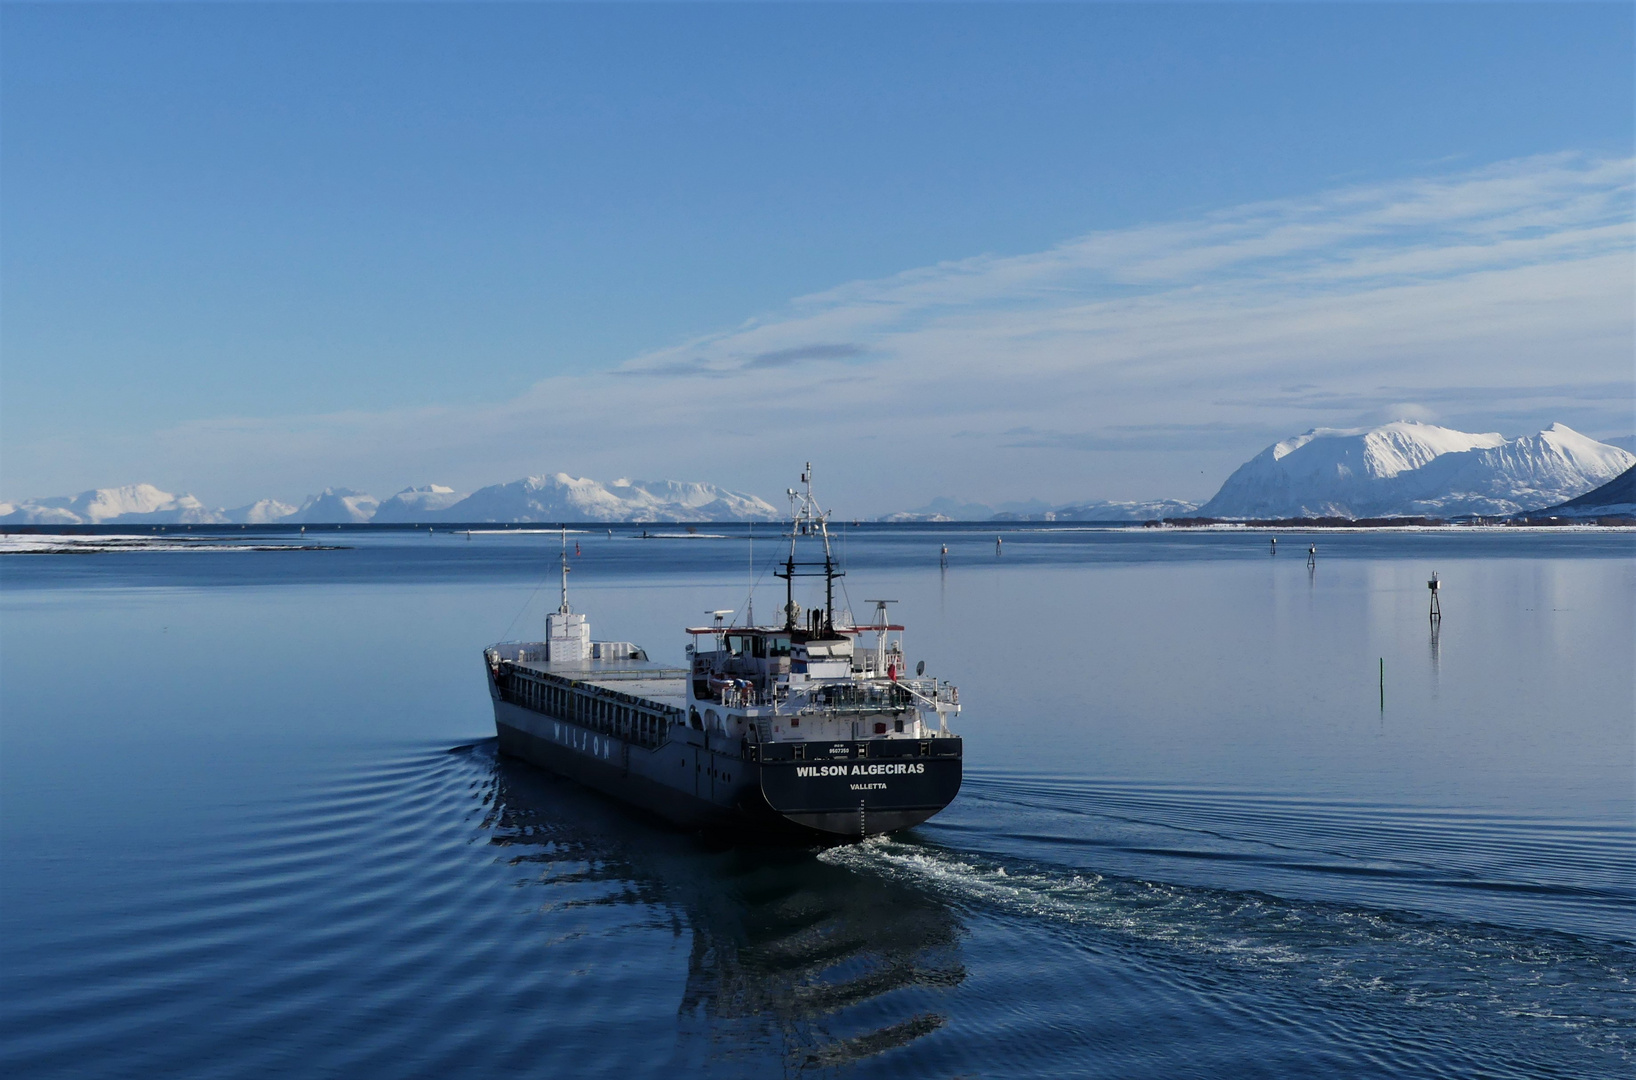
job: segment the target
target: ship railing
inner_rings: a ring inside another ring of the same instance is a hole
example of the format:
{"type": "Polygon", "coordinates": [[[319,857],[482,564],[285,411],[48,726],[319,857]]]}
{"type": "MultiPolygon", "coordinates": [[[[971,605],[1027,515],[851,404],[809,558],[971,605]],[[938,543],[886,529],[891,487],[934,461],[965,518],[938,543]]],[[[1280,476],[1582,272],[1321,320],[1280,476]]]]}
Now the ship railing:
{"type": "Polygon", "coordinates": [[[802,697],[805,708],[829,712],[857,713],[870,712],[904,712],[916,707],[917,700],[940,710],[945,706],[958,707],[958,690],[950,684],[934,679],[917,678],[866,684],[830,684],[817,687],[802,697]]]}
{"type": "Polygon", "coordinates": [[[548,657],[549,645],[543,642],[503,642],[491,646],[489,650],[500,661],[519,663],[544,662],[548,657]]]}
{"type": "Polygon", "coordinates": [[[917,698],[930,705],[959,705],[958,688],[947,682],[933,678],[915,678],[917,679],[898,680],[898,684],[904,687],[917,698]]]}
{"type": "Polygon", "coordinates": [[[854,653],[852,660],[852,668],[855,673],[870,675],[885,675],[890,670],[894,670],[901,675],[907,671],[907,664],[903,653],[895,649],[888,652],[883,660],[873,649],[862,649],[854,653]]]}
{"type": "Polygon", "coordinates": [[[773,692],[759,690],[752,686],[748,689],[728,687],[722,689],[711,699],[728,708],[749,708],[772,705],[776,700],[773,692]]]}
{"type": "Polygon", "coordinates": [[[878,684],[832,684],[818,687],[807,698],[812,705],[845,712],[900,712],[912,708],[912,692],[902,682],[878,684]]]}

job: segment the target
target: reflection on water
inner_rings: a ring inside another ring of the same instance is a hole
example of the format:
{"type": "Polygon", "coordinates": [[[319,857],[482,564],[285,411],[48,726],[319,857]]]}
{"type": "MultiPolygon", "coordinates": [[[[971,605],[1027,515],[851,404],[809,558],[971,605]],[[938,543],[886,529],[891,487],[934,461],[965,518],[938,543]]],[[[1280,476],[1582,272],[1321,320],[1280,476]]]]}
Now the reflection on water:
{"type": "MultiPolygon", "coordinates": [[[[493,799],[482,824],[489,844],[505,850],[506,865],[530,870],[530,884],[549,891],[576,880],[614,883],[610,902],[664,904],[691,937],[685,989],[676,1009],[684,1031],[692,1026],[728,1058],[759,1047],[769,1048],[790,1068],[838,1066],[909,1044],[945,1025],[946,1016],[927,1005],[927,993],[960,986],[966,975],[959,949],[963,926],[949,906],[930,891],[830,864],[806,849],[718,846],[627,813],[602,798],[520,762],[492,759],[493,799]]],[[[479,762],[490,758],[492,744],[467,749],[479,762]]]]}
{"type": "Polygon", "coordinates": [[[1433,698],[1437,696],[1439,686],[1440,666],[1440,637],[1441,625],[1439,620],[1433,620],[1430,625],[1429,640],[1430,660],[1432,679],[1431,689],[1433,698]]]}

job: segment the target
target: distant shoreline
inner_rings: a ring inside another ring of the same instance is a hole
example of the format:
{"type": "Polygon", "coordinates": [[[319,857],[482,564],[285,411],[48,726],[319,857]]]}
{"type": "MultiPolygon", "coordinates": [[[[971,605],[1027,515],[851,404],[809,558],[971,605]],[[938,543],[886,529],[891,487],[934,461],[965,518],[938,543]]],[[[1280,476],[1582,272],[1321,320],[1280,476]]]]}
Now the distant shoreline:
{"type": "Polygon", "coordinates": [[[1510,517],[1493,517],[1446,519],[1427,517],[1395,517],[1373,518],[1309,517],[1241,520],[1203,517],[1171,518],[1143,523],[1144,527],[1194,528],[1225,527],[1297,529],[1340,529],[1526,527],[1548,528],[1578,526],[1617,527],[1636,527],[1636,516],[1620,515],[1593,517],[1532,516],[1518,515],[1510,517]]]}
{"type": "MultiPolygon", "coordinates": [[[[695,533],[698,528],[735,529],[753,524],[765,527],[769,522],[592,522],[350,523],[176,524],[140,523],[0,525],[0,536],[142,536],[203,537],[307,534],[315,540],[325,532],[401,532],[486,535],[545,533],[596,534],[611,531],[616,537],[634,539],[738,539],[736,535],[695,533]]],[[[1245,520],[1202,517],[1169,518],[1143,521],[1048,520],[983,520],[903,522],[853,521],[837,523],[835,527],[893,530],[932,530],[951,527],[962,531],[991,530],[999,532],[1097,530],[1164,530],[1411,531],[1493,529],[1636,528],[1636,515],[1572,517],[1519,515],[1512,517],[1442,519],[1422,516],[1369,518],[1311,517],[1245,520]]]]}

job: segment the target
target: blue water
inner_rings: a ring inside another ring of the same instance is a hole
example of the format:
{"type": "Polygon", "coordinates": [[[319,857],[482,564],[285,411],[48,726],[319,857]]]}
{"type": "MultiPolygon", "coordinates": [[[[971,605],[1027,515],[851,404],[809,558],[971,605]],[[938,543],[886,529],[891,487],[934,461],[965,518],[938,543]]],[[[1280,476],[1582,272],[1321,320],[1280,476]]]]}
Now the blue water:
{"type": "MultiPolygon", "coordinates": [[[[479,649],[536,630],[555,600],[555,536],[332,530],[320,551],[203,550],[0,556],[0,1067],[5,1077],[670,1075],[1614,1077],[1636,1071],[1636,540],[1627,532],[1284,533],[1273,557],[1264,534],[1050,528],[1010,531],[998,556],[992,527],[848,528],[844,600],[862,616],[875,596],[897,597],[910,655],[961,686],[968,778],[947,812],[907,834],[829,850],[750,847],[674,831],[495,753],[479,649]],[[1434,569],[1444,582],[1442,630],[1431,635],[1425,583],[1434,569]]],[[[658,659],[681,659],[684,626],[741,603],[754,576],[763,618],[778,604],[770,538],[708,525],[729,538],[634,539],[629,529],[581,532],[572,585],[598,636],[640,641],[658,659]]]]}

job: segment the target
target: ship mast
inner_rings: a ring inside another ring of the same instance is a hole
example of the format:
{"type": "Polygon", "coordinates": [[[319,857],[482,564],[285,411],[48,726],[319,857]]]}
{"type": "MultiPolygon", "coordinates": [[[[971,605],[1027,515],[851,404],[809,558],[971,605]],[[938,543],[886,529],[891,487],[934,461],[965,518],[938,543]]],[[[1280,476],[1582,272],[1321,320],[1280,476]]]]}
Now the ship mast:
{"type": "Polygon", "coordinates": [[[808,461],[800,477],[805,490],[786,489],[792,507],[791,544],[783,571],[775,571],[775,576],[786,579],[785,629],[792,632],[796,629],[795,620],[796,606],[793,597],[793,579],[798,576],[823,576],[825,580],[825,607],[820,631],[826,634],[834,632],[834,579],[845,574],[835,568],[830,538],[827,528],[828,512],[820,510],[812,492],[812,466],[808,461]],[[825,556],[822,562],[796,560],[797,546],[801,536],[815,536],[821,539],[825,556]]]}
{"type": "Polygon", "coordinates": [[[561,572],[561,600],[558,610],[560,614],[566,615],[571,613],[568,598],[568,589],[567,585],[569,569],[566,553],[566,530],[565,525],[562,529],[561,572]]]}

